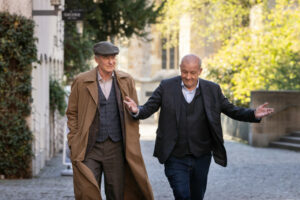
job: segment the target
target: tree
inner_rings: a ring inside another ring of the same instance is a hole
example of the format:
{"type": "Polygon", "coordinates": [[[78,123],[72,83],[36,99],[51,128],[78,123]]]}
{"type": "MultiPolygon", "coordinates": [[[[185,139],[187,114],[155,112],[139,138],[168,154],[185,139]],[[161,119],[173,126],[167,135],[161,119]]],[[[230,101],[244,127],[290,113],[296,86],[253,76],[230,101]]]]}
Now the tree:
{"type": "Polygon", "coordinates": [[[66,0],[66,10],[78,9],[82,9],[84,12],[83,24],[84,26],[82,35],[78,34],[74,22],[66,22],[65,27],[65,73],[69,81],[76,73],[87,70],[89,66],[88,60],[92,57],[92,45],[96,42],[109,39],[113,41],[115,38],[130,37],[134,34],[142,38],[148,34],[145,31],[145,26],[156,23],[161,10],[165,4],[163,0],[159,5],[143,0],[113,0],[115,1],[107,0],[98,1],[101,3],[95,3],[91,0],[66,0]]]}
{"type": "MultiPolygon", "coordinates": [[[[197,45],[210,45],[215,43],[221,45],[217,53],[204,62],[205,68],[208,72],[207,78],[220,84],[224,92],[229,99],[239,105],[249,106],[250,98],[250,92],[253,90],[300,90],[300,37],[299,33],[300,25],[300,1],[292,0],[275,0],[273,7],[269,0],[189,0],[185,1],[173,0],[168,0],[167,5],[164,9],[165,18],[160,25],[161,32],[166,35],[178,35],[179,27],[179,19],[183,13],[187,13],[191,15],[193,24],[192,28],[197,34],[197,38],[193,38],[197,43],[197,45]],[[262,9],[261,18],[261,27],[257,30],[250,28],[250,13],[252,8],[258,6],[262,9]],[[179,7],[182,7],[181,12],[177,11],[179,7]],[[206,41],[206,43],[201,43],[201,41],[206,41]]],[[[175,37],[169,37],[177,40],[179,38],[175,37]]],[[[176,40],[171,43],[176,45],[176,40]]]]}
{"type": "Polygon", "coordinates": [[[277,0],[275,7],[264,11],[263,18],[263,25],[261,29],[257,30],[253,30],[247,27],[238,33],[232,36],[230,40],[214,57],[208,60],[207,65],[209,72],[208,77],[220,83],[227,96],[236,103],[241,105],[248,106],[250,101],[250,92],[253,90],[300,90],[300,36],[298,31],[300,28],[300,8],[296,6],[295,1],[277,0]]]}
{"type": "Polygon", "coordinates": [[[90,41],[89,33],[84,32],[82,36],[77,32],[76,28],[76,24],[73,22],[65,22],[65,28],[64,51],[64,73],[67,78],[67,82],[70,82],[73,78],[73,77],[81,72],[85,71],[90,68],[90,64],[89,61],[91,57],[93,54],[92,47],[93,43],[91,39],[90,41]]]}
{"type": "Polygon", "coordinates": [[[182,15],[186,13],[190,15],[192,19],[192,28],[197,34],[199,38],[197,41],[200,45],[209,45],[212,43],[219,43],[224,44],[237,32],[239,32],[241,28],[249,26],[249,14],[252,6],[264,1],[262,0],[188,0],[168,0],[165,7],[163,9],[163,18],[159,26],[160,30],[165,37],[169,36],[171,45],[177,44],[179,29],[179,22],[182,15]],[[209,42],[205,44],[200,42],[204,39],[209,42]]]}

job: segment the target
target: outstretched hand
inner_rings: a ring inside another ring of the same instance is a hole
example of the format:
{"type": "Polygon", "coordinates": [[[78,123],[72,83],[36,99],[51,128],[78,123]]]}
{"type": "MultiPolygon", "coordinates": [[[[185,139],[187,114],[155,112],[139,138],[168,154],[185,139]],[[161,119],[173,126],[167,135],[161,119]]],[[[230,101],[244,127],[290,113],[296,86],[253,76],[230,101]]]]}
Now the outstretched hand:
{"type": "Polygon", "coordinates": [[[136,113],[138,112],[138,107],[137,105],[130,97],[126,96],[124,102],[129,111],[135,114],[136,113]]]}
{"type": "Polygon", "coordinates": [[[255,112],[255,116],[257,119],[262,118],[269,115],[274,112],[274,109],[273,108],[269,108],[265,107],[269,104],[267,103],[265,103],[261,105],[256,108],[255,112]]]}

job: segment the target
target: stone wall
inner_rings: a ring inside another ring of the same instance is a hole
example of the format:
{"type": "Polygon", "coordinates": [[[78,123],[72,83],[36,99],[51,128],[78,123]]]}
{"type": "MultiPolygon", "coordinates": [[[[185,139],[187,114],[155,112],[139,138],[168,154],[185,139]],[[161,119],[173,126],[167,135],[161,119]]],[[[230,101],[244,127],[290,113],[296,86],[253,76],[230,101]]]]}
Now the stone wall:
{"type": "Polygon", "coordinates": [[[276,140],[282,136],[286,135],[293,131],[300,131],[300,91],[252,91],[251,94],[251,107],[255,108],[259,105],[265,103],[263,102],[268,102],[270,107],[275,109],[274,113],[267,117],[262,119],[261,123],[255,124],[250,125],[249,139],[249,143],[254,146],[268,146],[270,142],[276,140]]]}
{"type": "Polygon", "coordinates": [[[31,18],[32,16],[32,8],[33,4],[32,1],[34,0],[0,0],[0,11],[4,11],[8,12],[12,14],[16,14],[24,16],[28,18],[31,18]],[[21,2],[23,3],[20,3],[21,2]]]}
{"type": "Polygon", "coordinates": [[[233,138],[247,142],[249,141],[249,135],[248,137],[249,131],[249,123],[245,122],[238,121],[230,118],[227,116],[223,114],[221,115],[221,119],[223,134],[225,137],[225,139],[228,135],[231,138],[233,138]]]}

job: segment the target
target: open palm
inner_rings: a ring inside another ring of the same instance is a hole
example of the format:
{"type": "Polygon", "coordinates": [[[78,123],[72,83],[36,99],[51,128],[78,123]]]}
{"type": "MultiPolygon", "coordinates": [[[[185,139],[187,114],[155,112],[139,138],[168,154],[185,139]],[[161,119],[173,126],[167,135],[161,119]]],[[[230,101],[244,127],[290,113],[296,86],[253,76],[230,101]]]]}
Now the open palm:
{"type": "Polygon", "coordinates": [[[256,108],[255,113],[255,117],[258,118],[262,118],[269,115],[274,112],[274,109],[273,108],[269,108],[265,107],[269,104],[267,103],[265,103],[261,105],[256,108]]]}

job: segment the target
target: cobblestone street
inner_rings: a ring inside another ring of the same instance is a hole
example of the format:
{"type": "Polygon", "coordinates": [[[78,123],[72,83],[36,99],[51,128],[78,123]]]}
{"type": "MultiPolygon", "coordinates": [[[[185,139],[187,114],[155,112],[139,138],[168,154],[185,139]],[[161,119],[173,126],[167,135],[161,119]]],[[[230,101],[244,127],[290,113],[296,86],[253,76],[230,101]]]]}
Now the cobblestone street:
{"type": "MultiPolygon", "coordinates": [[[[213,162],[210,169],[207,190],[205,200],[300,200],[300,153],[292,151],[267,148],[256,148],[243,144],[231,141],[226,141],[225,144],[228,154],[228,167],[224,168],[217,165],[213,162]]],[[[58,155],[50,161],[42,171],[39,176],[32,179],[22,180],[0,180],[0,200],[59,200],[74,199],[72,183],[72,177],[66,177],[60,176],[60,171],[66,168],[62,164],[62,156],[58,155]]],[[[173,199],[171,190],[163,171],[163,165],[159,164],[156,158],[152,157],[154,145],[154,136],[156,125],[141,124],[141,141],[142,149],[149,177],[154,191],[155,199],[160,200],[169,200],[173,199]]]]}

